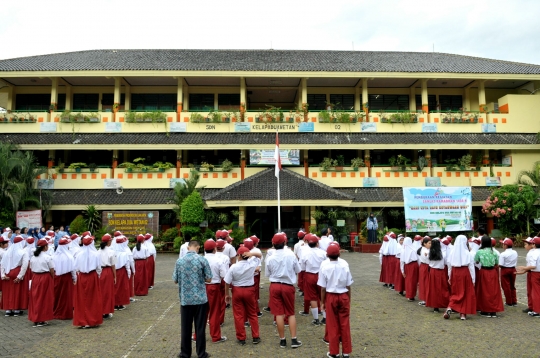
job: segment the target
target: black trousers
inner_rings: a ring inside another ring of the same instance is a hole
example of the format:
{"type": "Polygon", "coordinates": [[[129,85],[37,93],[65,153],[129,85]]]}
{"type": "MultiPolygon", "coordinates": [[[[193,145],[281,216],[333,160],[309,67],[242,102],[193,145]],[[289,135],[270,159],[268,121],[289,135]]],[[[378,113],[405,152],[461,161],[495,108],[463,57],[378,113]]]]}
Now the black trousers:
{"type": "Polygon", "coordinates": [[[191,305],[181,306],[181,345],[180,358],[191,358],[192,350],[192,345],[191,341],[193,324],[195,325],[196,341],[196,350],[198,358],[207,358],[208,356],[206,349],[206,338],[205,333],[208,307],[208,303],[197,305],[191,305]]]}
{"type": "Polygon", "coordinates": [[[378,241],[377,236],[377,230],[368,230],[368,243],[376,243],[378,241]]]}

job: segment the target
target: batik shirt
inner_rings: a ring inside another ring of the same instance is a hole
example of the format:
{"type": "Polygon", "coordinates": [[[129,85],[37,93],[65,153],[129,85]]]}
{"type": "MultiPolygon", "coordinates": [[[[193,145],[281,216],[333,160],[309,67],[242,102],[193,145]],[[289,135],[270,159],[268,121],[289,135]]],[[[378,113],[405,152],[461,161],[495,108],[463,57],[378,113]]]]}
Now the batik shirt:
{"type": "Polygon", "coordinates": [[[498,257],[494,251],[489,248],[485,249],[482,249],[477,251],[474,258],[474,261],[481,264],[482,267],[492,267],[498,264],[498,257]]]}
{"type": "Polygon", "coordinates": [[[172,279],[179,284],[179,295],[182,306],[203,304],[208,301],[206,293],[206,289],[205,280],[213,278],[210,266],[206,258],[195,253],[196,252],[189,251],[185,256],[177,260],[172,279]]]}

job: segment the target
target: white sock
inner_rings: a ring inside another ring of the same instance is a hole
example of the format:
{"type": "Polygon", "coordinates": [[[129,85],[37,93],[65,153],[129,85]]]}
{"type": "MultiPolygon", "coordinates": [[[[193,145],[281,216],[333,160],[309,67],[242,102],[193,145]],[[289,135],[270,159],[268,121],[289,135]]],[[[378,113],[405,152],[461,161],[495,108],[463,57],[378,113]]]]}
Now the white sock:
{"type": "Polygon", "coordinates": [[[326,311],[322,311],[323,317],[324,318],[326,319],[326,311]]]}
{"type": "Polygon", "coordinates": [[[318,308],[311,308],[311,311],[314,318],[315,319],[317,320],[318,318],[318,308]]]}

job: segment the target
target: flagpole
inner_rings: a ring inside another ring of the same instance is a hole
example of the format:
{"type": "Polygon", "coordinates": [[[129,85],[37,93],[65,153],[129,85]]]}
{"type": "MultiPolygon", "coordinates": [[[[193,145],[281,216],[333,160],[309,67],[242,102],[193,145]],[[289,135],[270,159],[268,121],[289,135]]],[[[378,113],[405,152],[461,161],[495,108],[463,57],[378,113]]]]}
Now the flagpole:
{"type": "Polygon", "coordinates": [[[281,225],[280,206],[280,188],[279,175],[277,178],[277,204],[278,222],[278,232],[281,232],[281,225]]]}
{"type": "Polygon", "coordinates": [[[275,163],[275,175],[277,179],[277,204],[278,226],[278,232],[281,232],[281,225],[280,204],[280,190],[279,173],[281,170],[281,164],[279,146],[278,131],[276,128],[276,146],[274,155],[275,163]]]}

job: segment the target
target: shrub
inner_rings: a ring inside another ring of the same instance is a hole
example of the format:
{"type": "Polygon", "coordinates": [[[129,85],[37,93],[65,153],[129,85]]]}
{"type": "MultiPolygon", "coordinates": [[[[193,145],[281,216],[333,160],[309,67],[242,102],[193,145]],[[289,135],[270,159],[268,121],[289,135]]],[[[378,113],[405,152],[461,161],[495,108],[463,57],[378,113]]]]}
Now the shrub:
{"type": "Polygon", "coordinates": [[[191,224],[199,224],[203,221],[205,217],[204,212],[204,205],[203,201],[199,192],[194,191],[182,202],[181,211],[181,222],[191,224]]]}
{"type": "Polygon", "coordinates": [[[201,239],[202,238],[198,237],[200,234],[200,227],[198,226],[186,225],[181,228],[182,236],[185,240],[183,241],[189,240],[196,239],[200,241],[201,239]]]}
{"type": "Polygon", "coordinates": [[[173,239],[175,240],[174,241],[173,248],[175,251],[179,251],[180,247],[183,243],[182,237],[177,237],[173,239]]]}
{"type": "Polygon", "coordinates": [[[84,219],[82,215],[78,215],[70,224],[70,232],[72,233],[76,233],[80,234],[88,230],[84,219]]]}
{"type": "Polygon", "coordinates": [[[162,241],[167,242],[173,242],[176,237],[180,236],[180,234],[179,230],[175,227],[168,229],[164,232],[162,233],[161,237],[162,241]]]}

